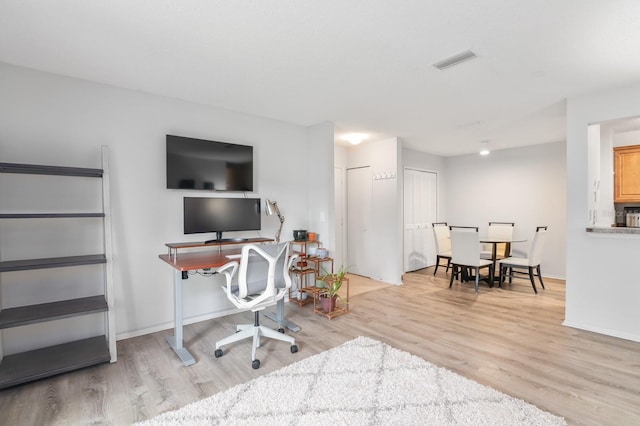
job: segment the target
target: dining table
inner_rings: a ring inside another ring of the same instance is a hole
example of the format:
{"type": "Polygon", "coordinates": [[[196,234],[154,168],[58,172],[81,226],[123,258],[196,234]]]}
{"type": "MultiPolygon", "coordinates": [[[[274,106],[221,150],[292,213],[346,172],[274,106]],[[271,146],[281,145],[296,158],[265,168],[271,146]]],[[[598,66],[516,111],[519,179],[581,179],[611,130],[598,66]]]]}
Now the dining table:
{"type": "Polygon", "coordinates": [[[497,248],[498,244],[505,244],[505,253],[504,258],[509,257],[511,253],[511,243],[523,243],[527,241],[526,239],[516,238],[493,237],[489,236],[481,236],[478,241],[482,244],[490,244],[492,248],[491,251],[491,256],[489,260],[491,260],[493,264],[492,267],[492,272],[494,281],[499,281],[499,276],[496,276],[496,268],[498,257],[497,248]]]}

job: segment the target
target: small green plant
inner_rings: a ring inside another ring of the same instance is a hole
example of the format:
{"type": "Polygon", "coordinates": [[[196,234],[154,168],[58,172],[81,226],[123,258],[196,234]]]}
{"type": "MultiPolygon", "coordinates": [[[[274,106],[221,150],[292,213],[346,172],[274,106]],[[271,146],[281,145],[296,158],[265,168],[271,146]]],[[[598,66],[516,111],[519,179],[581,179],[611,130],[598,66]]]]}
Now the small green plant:
{"type": "Polygon", "coordinates": [[[341,266],[336,273],[324,271],[325,273],[320,278],[323,287],[326,288],[326,297],[331,298],[335,297],[348,304],[348,301],[341,297],[338,293],[341,288],[344,281],[348,272],[348,267],[341,266]]]}

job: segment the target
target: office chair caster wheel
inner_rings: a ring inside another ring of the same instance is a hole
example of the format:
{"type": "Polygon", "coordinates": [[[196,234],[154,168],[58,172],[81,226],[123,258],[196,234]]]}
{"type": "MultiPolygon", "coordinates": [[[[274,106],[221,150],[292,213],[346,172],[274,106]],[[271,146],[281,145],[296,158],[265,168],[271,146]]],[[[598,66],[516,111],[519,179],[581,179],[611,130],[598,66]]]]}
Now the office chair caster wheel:
{"type": "Polygon", "coordinates": [[[260,360],[256,359],[252,361],[252,368],[255,369],[259,369],[260,365],[260,360]]]}
{"type": "Polygon", "coordinates": [[[285,332],[284,328],[279,328],[277,331],[283,334],[285,333],[285,332]]]}
{"type": "Polygon", "coordinates": [[[291,353],[295,353],[298,352],[298,346],[294,344],[295,345],[292,345],[290,349],[291,351],[291,353]]]}
{"type": "Polygon", "coordinates": [[[216,349],[214,353],[214,356],[217,358],[221,357],[223,354],[223,353],[222,349],[216,349]]]}

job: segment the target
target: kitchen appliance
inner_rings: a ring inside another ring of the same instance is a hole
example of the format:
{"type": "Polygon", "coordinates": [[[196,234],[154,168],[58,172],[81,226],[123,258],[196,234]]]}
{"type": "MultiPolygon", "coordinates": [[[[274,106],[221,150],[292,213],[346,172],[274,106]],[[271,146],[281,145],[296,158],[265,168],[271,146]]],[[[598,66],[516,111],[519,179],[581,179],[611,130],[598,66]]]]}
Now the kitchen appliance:
{"type": "Polygon", "coordinates": [[[624,207],[625,219],[625,223],[626,227],[640,227],[640,207],[624,207]]]}
{"type": "Polygon", "coordinates": [[[629,227],[640,227],[640,213],[627,213],[626,216],[626,226],[629,227]]]}

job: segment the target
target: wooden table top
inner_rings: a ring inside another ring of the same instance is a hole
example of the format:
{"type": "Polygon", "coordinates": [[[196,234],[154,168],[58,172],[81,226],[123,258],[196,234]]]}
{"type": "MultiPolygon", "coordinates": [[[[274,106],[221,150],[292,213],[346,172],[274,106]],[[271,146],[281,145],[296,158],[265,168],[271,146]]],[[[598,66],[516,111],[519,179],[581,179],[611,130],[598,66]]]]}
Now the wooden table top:
{"type": "Polygon", "coordinates": [[[180,271],[185,271],[220,267],[233,260],[239,261],[240,257],[233,259],[226,256],[231,255],[237,255],[241,253],[241,249],[231,249],[222,251],[214,250],[206,250],[191,252],[187,252],[172,254],[160,254],[159,258],[180,271]]]}

